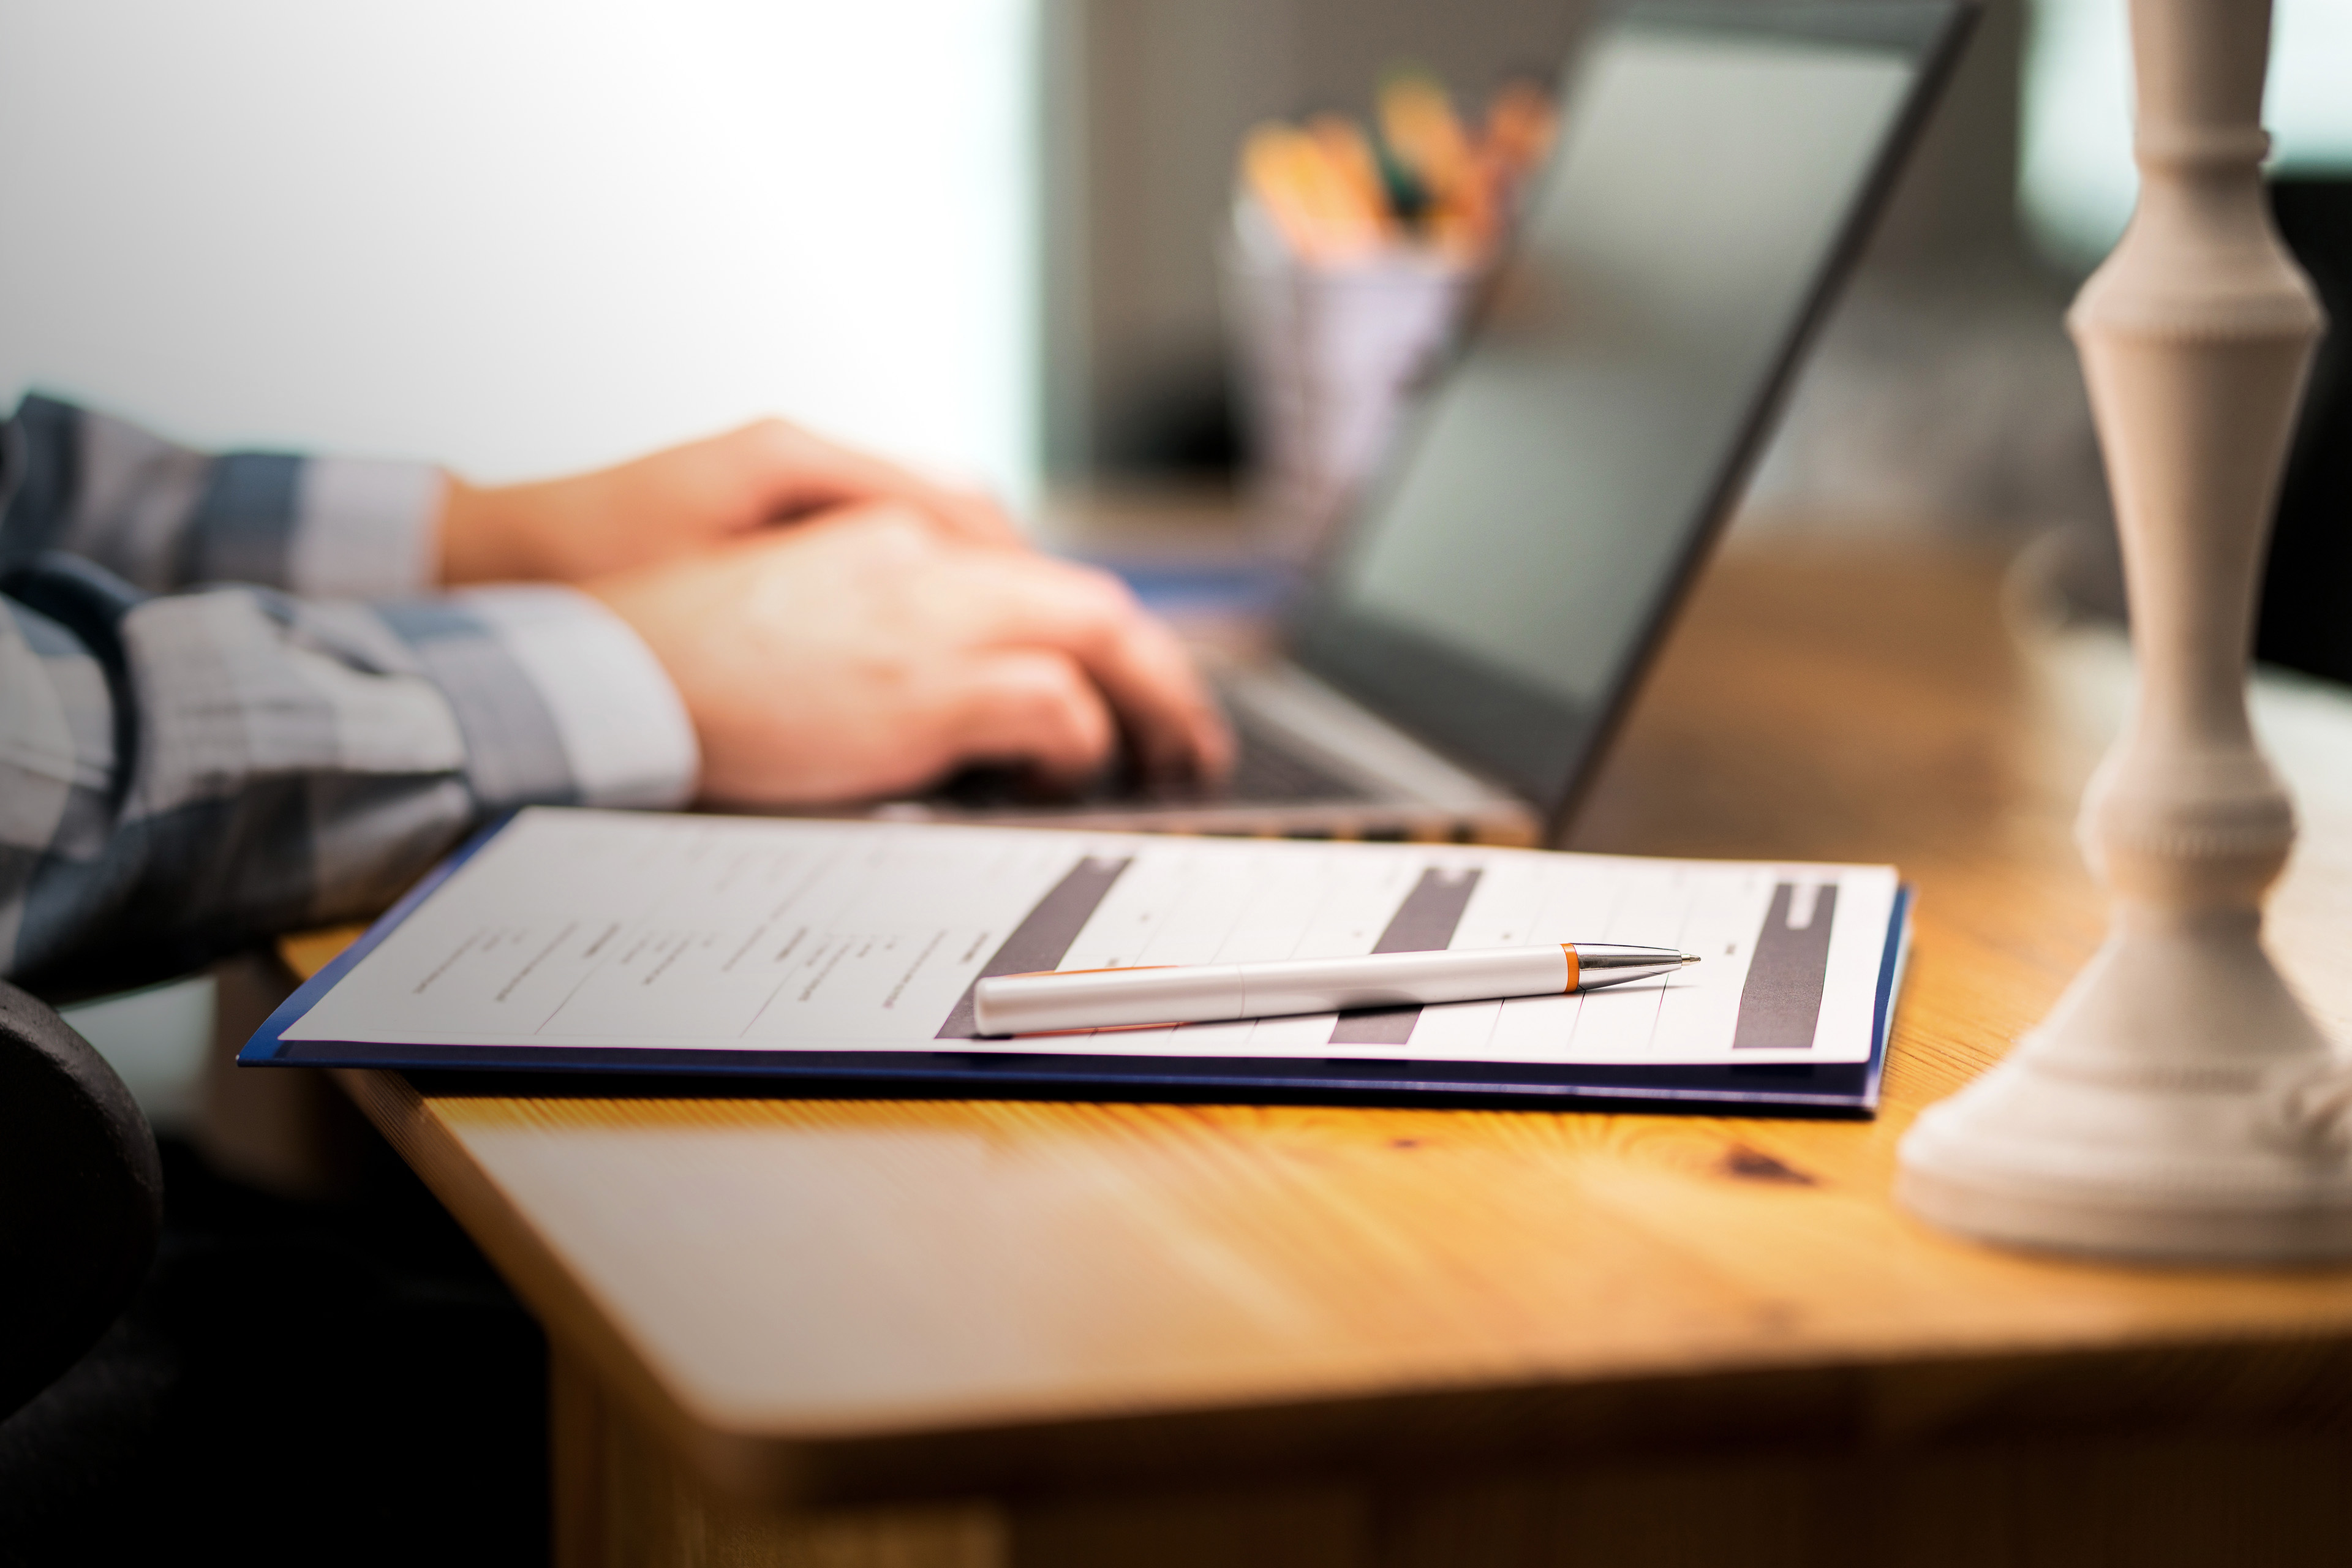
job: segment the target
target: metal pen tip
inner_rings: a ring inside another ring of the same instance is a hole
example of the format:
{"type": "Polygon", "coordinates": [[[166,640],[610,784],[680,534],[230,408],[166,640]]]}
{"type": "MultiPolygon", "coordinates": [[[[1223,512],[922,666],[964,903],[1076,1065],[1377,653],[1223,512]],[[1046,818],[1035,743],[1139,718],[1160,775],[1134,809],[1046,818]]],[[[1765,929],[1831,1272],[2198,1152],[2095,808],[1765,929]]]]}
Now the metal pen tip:
{"type": "Polygon", "coordinates": [[[1685,966],[1701,963],[1701,956],[1694,954],[1681,954],[1681,963],[1685,966]]]}

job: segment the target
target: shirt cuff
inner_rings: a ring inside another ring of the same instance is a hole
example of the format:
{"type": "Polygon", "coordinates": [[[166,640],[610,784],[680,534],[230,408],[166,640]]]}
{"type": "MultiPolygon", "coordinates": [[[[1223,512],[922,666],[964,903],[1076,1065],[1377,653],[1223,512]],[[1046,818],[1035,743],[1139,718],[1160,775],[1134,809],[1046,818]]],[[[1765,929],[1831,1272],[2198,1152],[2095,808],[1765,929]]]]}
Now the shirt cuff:
{"type": "Polygon", "coordinates": [[[448,596],[477,618],[536,691],[565,758],[575,800],[589,806],[673,808],[693,798],[699,774],[699,747],[684,705],[665,669],[634,630],[595,599],[572,589],[542,585],[508,585],[463,591],[448,596]]]}
{"type": "Polygon", "coordinates": [[[439,470],[423,464],[318,457],[303,462],[295,479],[284,574],[287,587],[299,595],[321,598],[390,598],[422,594],[433,587],[437,558],[437,528],[447,483],[439,470]]]}

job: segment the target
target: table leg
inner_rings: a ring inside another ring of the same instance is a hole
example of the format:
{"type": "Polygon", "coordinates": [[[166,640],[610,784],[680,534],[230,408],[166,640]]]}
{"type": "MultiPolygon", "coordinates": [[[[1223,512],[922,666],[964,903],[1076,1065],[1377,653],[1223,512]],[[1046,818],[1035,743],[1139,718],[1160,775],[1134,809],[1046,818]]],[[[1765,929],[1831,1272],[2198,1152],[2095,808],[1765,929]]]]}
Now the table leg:
{"type": "Polygon", "coordinates": [[[684,1465],[605,1388],[578,1357],[556,1344],[551,1348],[550,1387],[552,1561],[556,1568],[1001,1568],[1007,1559],[999,1510],[983,1501],[799,1511],[773,1510],[719,1493],[684,1465]]]}

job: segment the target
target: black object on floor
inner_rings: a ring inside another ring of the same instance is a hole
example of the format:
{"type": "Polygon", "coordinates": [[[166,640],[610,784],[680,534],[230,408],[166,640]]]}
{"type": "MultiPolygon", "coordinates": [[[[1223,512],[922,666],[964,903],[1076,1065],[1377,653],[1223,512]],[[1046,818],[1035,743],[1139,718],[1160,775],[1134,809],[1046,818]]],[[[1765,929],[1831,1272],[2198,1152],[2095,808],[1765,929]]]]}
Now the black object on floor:
{"type": "Polygon", "coordinates": [[[2256,655],[2261,659],[2340,681],[2352,682],[2352,178],[2282,175],[2270,182],[2273,208],[2282,235],[2316,286],[2332,324],[2317,353],[2282,489],[2260,605],[2256,655]]]}
{"type": "Polygon", "coordinates": [[[528,1564],[547,1559],[545,1344],[538,1328],[439,1205],[385,1150],[358,1197],[329,1206],[278,1200],[213,1174],[188,1147],[164,1140],[165,1223],[154,1262],[130,1309],[80,1362],[0,1427],[0,1565],[148,1563],[215,1558],[252,1568],[278,1563],[528,1564]]]}

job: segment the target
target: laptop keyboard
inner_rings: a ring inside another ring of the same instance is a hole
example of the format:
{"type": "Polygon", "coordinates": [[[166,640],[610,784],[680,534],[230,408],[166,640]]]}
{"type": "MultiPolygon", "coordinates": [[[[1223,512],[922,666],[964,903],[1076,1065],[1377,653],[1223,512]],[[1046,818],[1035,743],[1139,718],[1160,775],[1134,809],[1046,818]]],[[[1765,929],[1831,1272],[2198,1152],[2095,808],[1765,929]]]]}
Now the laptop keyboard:
{"type": "Polygon", "coordinates": [[[1289,746],[1279,734],[1237,718],[1234,720],[1237,747],[1236,763],[1231,779],[1220,793],[1226,798],[1282,804],[1319,800],[1352,800],[1367,798],[1368,792],[1351,781],[1344,780],[1289,746]]]}
{"type": "Polygon", "coordinates": [[[1282,734],[1239,714],[1231,714],[1236,742],[1236,763],[1228,782],[1213,790],[1192,785],[1143,784],[1122,766],[1108,771],[1094,784],[1073,795],[1043,796],[1019,770],[991,766],[967,769],[950,778],[929,798],[967,810],[997,807],[1033,807],[1042,805],[1096,805],[1171,804],[1203,802],[1284,805],[1370,798],[1364,786],[1327,769],[1289,743],[1282,734]]]}

